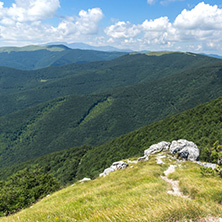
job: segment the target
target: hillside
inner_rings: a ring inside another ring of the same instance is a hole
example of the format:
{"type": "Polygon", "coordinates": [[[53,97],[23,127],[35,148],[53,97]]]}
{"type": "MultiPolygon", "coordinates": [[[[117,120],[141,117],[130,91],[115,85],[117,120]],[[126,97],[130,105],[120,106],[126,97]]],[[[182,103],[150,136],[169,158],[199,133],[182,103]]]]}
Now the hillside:
{"type": "Polygon", "coordinates": [[[52,101],[15,113],[0,118],[0,133],[1,154],[0,158],[2,167],[6,164],[10,165],[28,160],[49,153],[76,146],[87,145],[98,145],[138,128],[191,108],[197,105],[218,97],[222,95],[222,75],[221,62],[218,63],[208,64],[202,67],[170,75],[164,78],[159,79],[113,90],[104,93],[89,95],[61,97],[52,101]]]}
{"type": "MultiPolygon", "coordinates": [[[[1,94],[0,101],[1,105],[0,110],[0,116],[10,113],[60,97],[75,94],[87,94],[106,91],[110,89],[115,89],[120,87],[124,87],[144,82],[148,82],[156,80],[176,74],[180,75],[183,71],[190,75],[196,75],[194,70],[203,67],[201,72],[210,72],[213,68],[216,72],[220,72],[221,60],[194,54],[182,53],[178,53],[168,53],[160,56],[141,54],[134,54],[126,55],[111,61],[79,64],[74,63],[66,66],[52,67],[34,71],[24,71],[5,68],[0,68],[0,90],[1,94]]],[[[182,78],[182,82],[185,77],[181,76],[177,78],[182,78]]]]}
{"type": "Polygon", "coordinates": [[[111,60],[127,53],[121,52],[103,52],[101,51],[89,50],[71,49],[63,45],[51,45],[49,46],[36,46],[14,47],[4,47],[0,48],[0,66],[5,66],[18,69],[27,70],[34,70],[50,66],[56,66],[68,64],[76,62],[78,63],[82,63],[96,61],[100,61],[111,60]]]}
{"type": "Polygon", "coordinates": [[[95,179],[95,180],[83,183],[76,183],[49,196],[38,202],[29,208],[10,216],[1,218],[0,221],[59,221],[151,221],[155,222],[198,221],[218,221],[222,214],[221,197],[221,178],[217,177],[202,177],[200,167],[196,164],[189,162],[184,162],[179,164],[169,158],[163,158],[165,164],[161,165],[156,164],[156,160],[153,155],[147,162],[140,162],[136,164],[132,164],[126,169],[114,172],[105,177],[95,179]],[[167,191],[171,189],[170,184],[168,184],[160,177],[171,164],[177,165],[176,172],[169,175],[168,177],[179,180],[180,189],[187,197],[170,195],[167,191]]]}
{"type": "MultiPolygon", "coordinates": [[[[94,147],[76,147],[49,154],[36,159],[9,167],[1,168],[0,179],[5,179],[10,175],[17,171],[26,167],[30,167],[34,165],[38,165],[44,168],[46,172],[49,172],[59,180],[61,184],[67,184],[84,177],[88,177],[92,178],[96,176],[106,168],[110,166],[114,161],[135,156],[142,156],[144,150],[153,144],[162,141],[171,141],[175,139],[183,138],[195,142],[198,146],[200,150],[200,160],[210,161],[204,157],[204,149],[212,147],[217,139],[221,145],[222,143],[222,97],[207,103],[157,122],[136,130],[125,135],[121,136],[102,145],[94,147]]],[[[31,148],[24,149],[26,147],[20,145],[23,149],[14,149],[13,153],[6,150],[2,154],[1,163],[6,164],[5,159],[11,164],[16,162],[10,162],[16,155],[16,160],[24,161],[25,155],[31,155],[31,148]],[[18,159],[22,157],[24,159],[18,159]]],[[[39,141],[40,145],[39,147],[43,146],[40,139],[39,141]]],[[[45,151],[43,149],[38,151],[39,152],[45,151]]],[[[64,148],[64,144],[60,147],[64,148]]]]}

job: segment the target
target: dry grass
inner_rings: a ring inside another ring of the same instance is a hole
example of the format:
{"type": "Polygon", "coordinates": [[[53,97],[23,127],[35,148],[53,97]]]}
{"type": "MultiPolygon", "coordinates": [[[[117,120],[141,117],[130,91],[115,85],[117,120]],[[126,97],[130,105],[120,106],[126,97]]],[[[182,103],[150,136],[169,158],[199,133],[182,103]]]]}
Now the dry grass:
{"type": "Polygon", "coordinates": [[[93,221],[97,222],[102,221],[157,221],[161,222],[166,221],[183,221],[188,220],[197,221],[208,216],[221,216],[222,208],[221,202],[217,200],[217,196],[221,193],[221,184],[222,180],[219,178],[203,178],[200,174],[199,167],[191,163],[185,163],[170,176],[180,181],[181,187],[185,194],[189,194],[192,198],[186,199],[167,194],[167,184],[160,177],[166,169],[168,165],[156,165],[154,157],[147,162],[143,162],[136,164],[131,164],[132,168],[129,168],[112,173],[108,176],[84,183],[77,183],[54,194],[38,202],[31,208],[26,209],[14,215],[0,219],[0,221],[22,221],[26,222],[31,221],[37,221],[41,222],[46,221],[93,221]]]}

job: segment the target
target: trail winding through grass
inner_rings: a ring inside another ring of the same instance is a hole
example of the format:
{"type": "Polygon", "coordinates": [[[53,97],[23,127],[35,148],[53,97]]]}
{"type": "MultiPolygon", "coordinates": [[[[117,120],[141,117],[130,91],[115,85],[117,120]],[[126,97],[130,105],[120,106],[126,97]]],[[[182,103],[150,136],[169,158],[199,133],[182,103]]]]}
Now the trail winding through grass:
{"type": "Polygon", "coordinates": [[[179,182],[168,178],[168,176],[169,174],[174,172],[176,167],[178,166],[174,165],[170,165],[168,169],[165,171],[164,172],[165,176],[161,176],[161,178],[167,182],[167,183],[171,185],[172,189],[173,190],[168,190],[167,193],[172,195],[179,196],[184,198],[188,198],[189,197],[182,194],[184,193],[180,192],[179,187],[179,182]]]}

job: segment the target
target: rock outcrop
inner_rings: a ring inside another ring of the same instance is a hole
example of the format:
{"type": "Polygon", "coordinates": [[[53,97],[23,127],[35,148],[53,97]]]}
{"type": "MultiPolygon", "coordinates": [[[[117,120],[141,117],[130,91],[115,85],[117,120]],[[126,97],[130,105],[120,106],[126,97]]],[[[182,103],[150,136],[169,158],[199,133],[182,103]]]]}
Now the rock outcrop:
{"type": "Polygon", "coordinates": [[[172,142],[169,149],[172,154],[177,154],[180,158],[191,161],[195,161],[198,160],[199,156],[199,150],[196,144],[193,143],[193,142],[182,139],[181,139],[176,141],[177,140],[172,141],[172,142]]]}
{"type": "Polygon", "coordinates": [[[151,145],[149,148],[144,151],[144,155],[147,156],[151,155],[152,154],[158,153],[165,150],[169,150],[170,143],[168,142],[163,141],[161,142],[160,142],[156,144],[151,145]]]}
{"type": "Polygon", "coordinates": [[[104,170],[105,171],[98,176],[102,177],[103,175],[103,177],[109,174],[110,173],[120,169],[124,169],[128,167],[128,164],[123,161],[117,161],[119,162],[114,162],[110,167],[104,170]]]}
{"type": "Polygon", "coordinates": [[[168,150],[170,145],[170,143],[168,142],[167,142],[164,141],[160,142],[156,144],[151,145],[148,149],[144,150],[144,156],[137,159],[139,160],[136,161],[144,161],[148,160],[149,156],[152,154],[158,153],[164,150],[168,150]]]}
{"type": "Polygon", "coordinates": [[[178,156],[179,157],[185,160],[195,161],[198,160],[199,154],[199,150],[197,146],[197,145],[190,141],[188,141],[184,139],[179,139],[181,140],[175,140],[170,143],[165,141],[160,142],[156,144],[151,145],[149,148],[144,151],[144,156],[139,158],[137,161],[144,161],[148,160],[150,155],[161,152],[162,151],[168,151],[168,150],[173,154],[177,154],[178,156]]]}
{"type": "MultiPolygon", "coordinates": [[[[184,139],[179,139],[181,140],[175,140],[170,143],[170,142],[163,141],[156,144],[151,145],[148,149],[144,150],[144,156],[141,157],[136,160],[138,161],[133,161],[133,163],[135,163],[141,161],[146,161],[148,160],[150,155],[164,151],[168,151],[172,154],[177,154],[177,157],[184,159],[182,160],[197,161],[199,157],[199,150],[197,146],[197,145],[190,141],[188,141],[184,139]]],[[[104,172],[99,175],[100,177],[108,175],[110,173],[115,171],[119,169],[123,169],[128,167],[128,164],[122,161],[118,161],[120,162],[115,162],[108,168],[104,170],[104,172]]],[[[159,160],[158,164],[164,164],[164,163],[159,156],[159,160]]],[[[216,166],[212,165],[210,166],[213,168],[216,166]]],[[[132,162],[128,160],[129,163],[132,162]]]]}

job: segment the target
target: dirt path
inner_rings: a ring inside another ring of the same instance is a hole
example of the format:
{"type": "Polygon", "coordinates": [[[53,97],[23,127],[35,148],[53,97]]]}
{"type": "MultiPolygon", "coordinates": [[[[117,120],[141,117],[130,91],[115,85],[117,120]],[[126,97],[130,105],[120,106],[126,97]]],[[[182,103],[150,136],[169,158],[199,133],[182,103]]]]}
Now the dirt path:
{"type": "Polygon", "coordinates": [[[157,164],[165,164],[162,160],[162,158],[165,158],[167,156],[163,155],[158,155],[156,156],[157,164]]]}
{"type": "Polygon", "coordinates": [[[168,169],[165,171],[164,172],[165,176],[161,176],[161,178],[167,182],[167,183],[171,185],[172,189],[168,190],[167,193],[172,195],[179,196],[184,198],[188,198],[189,197],[182,194],[184,193],[180,192],[179,187],[179,182],[168,178],[167,176],[171,173],[173,173],[175,170],[176,165],[170,165],[168,169]]]}
{"type": "MultiPolygon", "coordinates": [[[[189,197],[184,195],[179,189],[179,181],[176,181],[168,178],[168,175],[174,172],[177,165],[170,165],[169,167],[164,173],[165,176],[161,176],[162,179],[168,183],[171,187],[171,189],[167,191],[168,194],[176,196],[179,196],[183,198],[189,198],[189,197]]],[[[203,218],[198,220],[198,222],[222,222],[222,218],[210,216],[206,217],[208,218],[203,218]]],[[[157,164],[166,164],[161,160],[166,156],[160,156],[159,154],[156,158],[157,160],[157,164]]],[[[192,222],[192,220],[189,221],[192,222]]]]}

